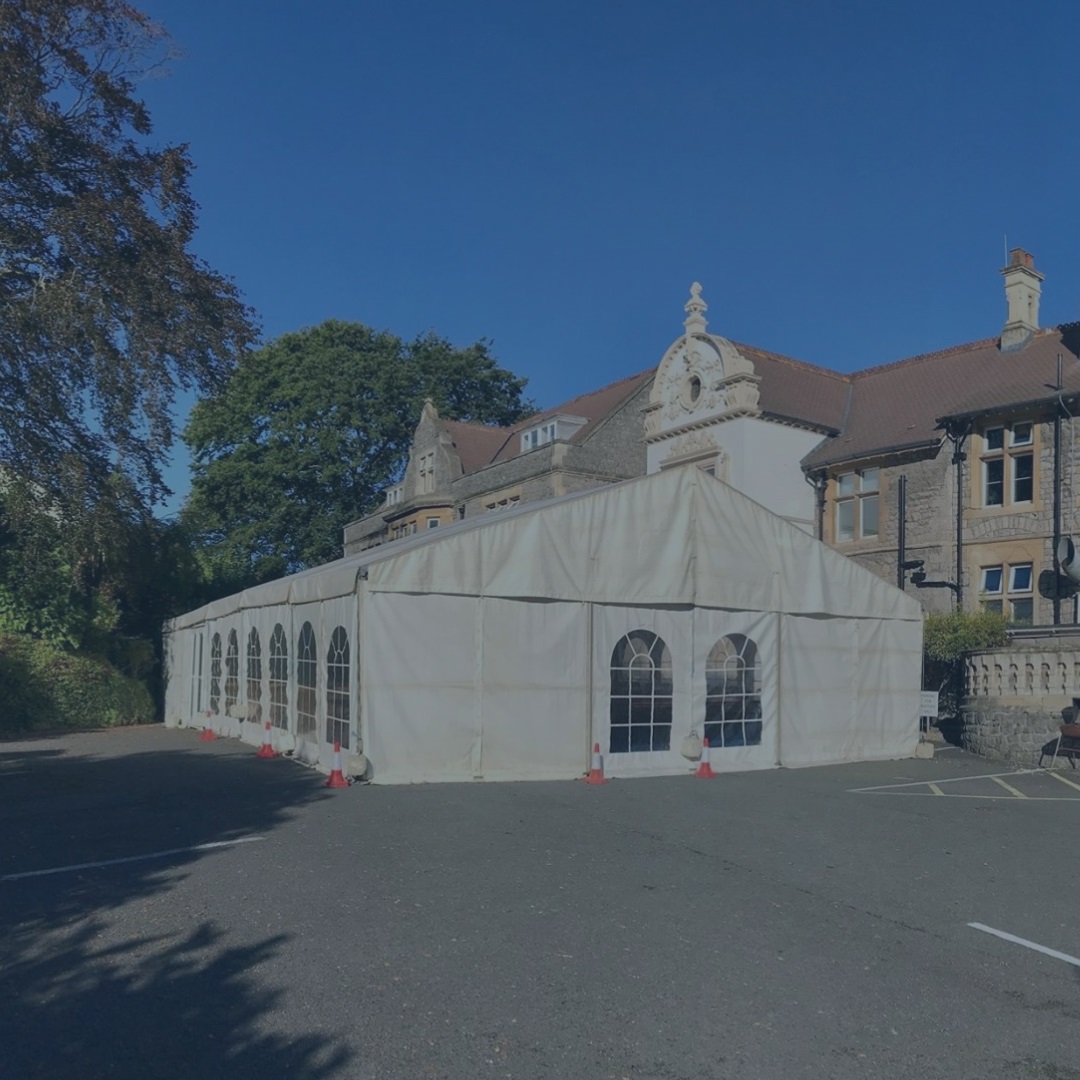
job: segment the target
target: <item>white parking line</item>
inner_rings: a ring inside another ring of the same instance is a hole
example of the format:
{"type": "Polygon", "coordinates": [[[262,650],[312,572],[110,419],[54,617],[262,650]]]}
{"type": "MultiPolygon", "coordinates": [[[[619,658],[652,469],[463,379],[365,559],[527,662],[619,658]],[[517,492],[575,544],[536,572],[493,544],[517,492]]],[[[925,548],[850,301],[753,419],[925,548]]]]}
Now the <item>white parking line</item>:
{"type": "MultiPolygon", "coordinates": [[[[938,785],[985,779],[995,779],[1002,777],[1033,775],[1046,770],[1032,769],[1020,769],[994,774],[972,774],[941,779],[937,779],[933,782],[938,785]]],[[[918,787],[925,786],[931,781],[919,780],[904,783],[879,785],[854,789],[849,789],[849,793],[861,793],[881,791],[909,787],[918,787]]]]}
{"type": "Polygon", "coordinates": [[[139,855],[46,869],[9,874],[0,877],[0,882],[14,881],[29,878],[45,876],[87,869],[105,867],[219,848],[264,840],[263,836],[247,836],[229,840],[210,842],[183,848],[172,849],[139,855]]]}
{"type": "Polygon", "coordinates": [[[1003,788],[1011,793],[1014,797],[1023,799],[1028,797],[1014,787],[1009,784],[999,776],[994,776],[992,779],[1003,788]]]}
{"type": "Polygon", "coordinates": [[[1048,775],[1052,776],[1055,779],[1079,791],[1080,791],[1080,785],[1053,771],[1049,771],[1048,775]]]}
{"type": "Polygon", "coordinates": [[[1020,945],[1076,966],[1080,968],[1080,958],[1061,952],[980,923],[973,922],[966,924],[970,927],[995,936],[1012,943],[1020,945]]]}

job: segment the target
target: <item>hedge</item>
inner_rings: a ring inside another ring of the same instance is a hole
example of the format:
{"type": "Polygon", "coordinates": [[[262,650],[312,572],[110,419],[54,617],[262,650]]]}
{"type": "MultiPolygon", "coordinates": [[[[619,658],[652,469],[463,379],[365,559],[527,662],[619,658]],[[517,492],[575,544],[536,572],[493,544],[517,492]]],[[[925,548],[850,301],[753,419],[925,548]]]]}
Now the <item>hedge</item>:
{"type": "Polygon", "coordinates": [[[152,722],[156,717],[151,694],[142,683],[121,674],[104,658],[62,651],[35,639],[18,635],[0,635],[0,733],[65,728],[91,728],[152,722]]]}

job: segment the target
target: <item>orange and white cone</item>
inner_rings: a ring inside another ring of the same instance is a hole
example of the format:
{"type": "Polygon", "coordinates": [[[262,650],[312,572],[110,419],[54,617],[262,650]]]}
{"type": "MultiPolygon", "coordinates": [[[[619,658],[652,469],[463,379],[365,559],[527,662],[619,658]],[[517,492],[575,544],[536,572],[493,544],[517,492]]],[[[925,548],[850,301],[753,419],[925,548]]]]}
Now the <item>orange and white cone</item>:
{"type": "Polygon", "coordinates": [[[349,786],[348,781],[343,774],[342,767],[340,742],[334,742],[334,749],[331,774],[324,785],[329,788],[344,788],[349,786]]]}
{"type": "Polygon", "coordinates": [[[262,744],[256,757],[263,758],[272,758],[278,756],[276,751],[272,748],[271,735],[271,723],[267,720],[264,730],[262,744]]]}
{"type": "Polygon", "coordinates": [[[711,769],[710,756],[710,748],[708,738],[704,738],[702,742],[702,748],[700,762],[697,770],[693,775],[700,778],[714,778],[717,774],[711,769]]]}
{"type": "Polygon", "coordinates": [[[608,782],[604,775],[603,766],[603,758],[600,751],[599,743],[594,743],[592,755],[592,766],[588,774],[584,779],[585,783],[591,785],[600,785],[608,782]]]}
{"type": "Polygon", "coordinates": [[[217,737],[212,727],[208,724],[203,729],[199,737],[199,741],[205,742],[214,741],[217,737]]]}

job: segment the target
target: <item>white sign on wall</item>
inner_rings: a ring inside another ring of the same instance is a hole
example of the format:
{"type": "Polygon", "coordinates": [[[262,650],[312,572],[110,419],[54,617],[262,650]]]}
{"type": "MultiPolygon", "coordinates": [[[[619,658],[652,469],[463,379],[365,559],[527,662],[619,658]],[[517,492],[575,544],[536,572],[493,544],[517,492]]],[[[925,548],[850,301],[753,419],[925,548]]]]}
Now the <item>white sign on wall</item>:
{"type": "Polygon", "coordinates": [[[938,692],[932,691],[922,691],[920,703],[920,717],[938,718],[938,714],[939,696],[938,692]]]}

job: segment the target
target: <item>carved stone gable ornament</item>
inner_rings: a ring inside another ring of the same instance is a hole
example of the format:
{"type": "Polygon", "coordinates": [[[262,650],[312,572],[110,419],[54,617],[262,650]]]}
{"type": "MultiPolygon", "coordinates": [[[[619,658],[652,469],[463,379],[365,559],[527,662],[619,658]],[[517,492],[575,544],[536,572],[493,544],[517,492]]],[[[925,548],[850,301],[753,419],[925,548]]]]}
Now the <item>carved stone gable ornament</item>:
{"type": "Polygon", "coordinates": [[[753,364],[728,339],[708,333],[705,316],[708,306],[701,297],[701,286],[696,281],[691,287],[690,298],[685,307],[684,333],[667,351],[659,366],[645,413],[646,440],[653,441],[667,434],[737,416],[760,415],[758,381],[753,364]]]}

